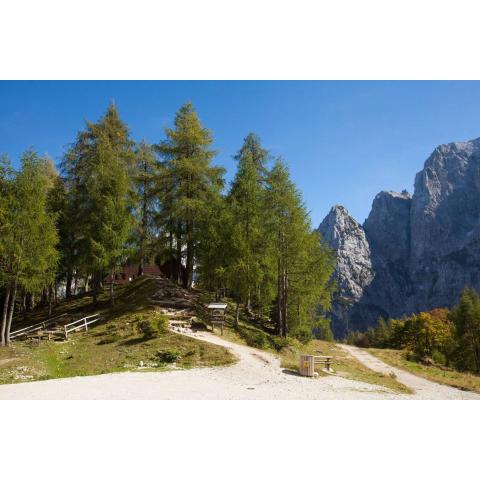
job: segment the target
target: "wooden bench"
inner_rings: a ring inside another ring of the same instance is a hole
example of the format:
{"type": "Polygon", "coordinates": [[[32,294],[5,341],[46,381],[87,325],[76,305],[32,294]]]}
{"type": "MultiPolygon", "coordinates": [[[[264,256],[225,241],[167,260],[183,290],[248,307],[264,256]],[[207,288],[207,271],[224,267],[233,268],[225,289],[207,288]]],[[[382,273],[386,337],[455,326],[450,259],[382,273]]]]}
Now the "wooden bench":
{"type": "Polygon", "coordinates": [[[321,356],[314,356],[314,364],[316,365],[320,364],[324,364],[326,368],[327,371],[329,372],[333,371],[331,369],[332,361],[333,357],[331,356],[319,355],[321,356]]]}

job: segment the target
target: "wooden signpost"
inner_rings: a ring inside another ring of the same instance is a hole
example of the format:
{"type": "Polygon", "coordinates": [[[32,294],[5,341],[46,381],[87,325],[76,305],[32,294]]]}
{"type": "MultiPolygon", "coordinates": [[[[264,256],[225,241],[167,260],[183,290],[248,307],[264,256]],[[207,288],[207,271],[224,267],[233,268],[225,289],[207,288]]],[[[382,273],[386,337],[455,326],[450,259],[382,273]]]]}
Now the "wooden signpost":
{"type": "Polygon", "coordinates": [[[210,303],[207,307],[210,313],[210,322],[212,326],[212,333],[216,326],[220,327],[222,336],[223,334],[224,325],[225,319],[225,311],[228,305],[225,303],[210,303]]]}

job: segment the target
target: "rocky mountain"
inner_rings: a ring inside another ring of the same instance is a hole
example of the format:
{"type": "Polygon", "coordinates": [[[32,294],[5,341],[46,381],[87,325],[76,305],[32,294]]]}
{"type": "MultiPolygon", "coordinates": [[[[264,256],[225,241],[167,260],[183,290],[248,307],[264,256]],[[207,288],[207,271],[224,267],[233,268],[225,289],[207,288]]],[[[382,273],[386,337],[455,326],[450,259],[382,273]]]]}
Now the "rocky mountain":
{"type": "Polygon", "coordinates": [[[321,223],[319,231],[336,252],[337,260],[335,275],[339,289],[332,308],[334,331],[340,338],[349,330],[363,330],[376,323],[378,316],[393,317],[437,307],[453,306],[466,284],[480,290],[480,139],[467,142],[457,142],[437,147],[425,163],[424,167],[416,176],[413,197],[407,193],[381,192],[374,199],[371,212],[362,227],[348,213],[344,207],[335,206],[321,223]]]}

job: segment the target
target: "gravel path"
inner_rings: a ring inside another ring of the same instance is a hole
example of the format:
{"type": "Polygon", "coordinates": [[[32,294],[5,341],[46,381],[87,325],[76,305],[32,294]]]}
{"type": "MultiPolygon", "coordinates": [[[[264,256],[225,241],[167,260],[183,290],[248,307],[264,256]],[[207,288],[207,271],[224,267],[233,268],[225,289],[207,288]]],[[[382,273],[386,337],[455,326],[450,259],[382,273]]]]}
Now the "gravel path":
{"type": "Polygon", "coordinates": [[[399,382],[414,390],[415,394],[410,397],[414,399],[442,399],[446,400],[467,399],[480,399],[480,395],[473,392],[468,392],[444,385],[439,384],[417,376],[395,367],[390,366],[368,352],[357,347],[346,345],[338,345],[345,351],[353,356],[367,367],[374,371],[388,375],[393,372],[399,382]]]}
{"type": "MultiPolygon", "coordinates": [[[[413,377],[415,384],[414,388],[421,387],[420,395],[401,395],[382,387],[333,376],[329,376],[312,379],[288,373],[281,369],[277,358],[271,354],[248,347],[229,342],[208,332],[200,332],[189,335],[195,338],[229,348],[240,359],[234,366],[160,372],[131,372],[60,379],[0,386],[0,399],[390,399],[413,398],[479,398],[478,396],[447,387],[443,387],[391,368],[387,368],[396,372],[400,381],[406,375],[413,377]]],[[[345,347],[350,352],[366,363],[362,352],[345,347]]],[[[375,364],[375,368],[381,368],[375,364]]]]}

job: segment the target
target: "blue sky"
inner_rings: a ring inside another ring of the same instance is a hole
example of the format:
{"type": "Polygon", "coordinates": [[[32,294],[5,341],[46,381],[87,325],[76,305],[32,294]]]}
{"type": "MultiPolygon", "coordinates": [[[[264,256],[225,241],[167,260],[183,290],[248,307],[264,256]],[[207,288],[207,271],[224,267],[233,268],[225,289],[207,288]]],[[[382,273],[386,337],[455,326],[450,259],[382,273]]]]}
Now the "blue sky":
{"type": "Polygon", "coordinates": [[[22,151],[31,146],[41,154],[47,153],[58,162],[66,148],[87,120],[96,120],[102,115],[111,100],[115,101],[122,117],[129,125],[135,140],[145,139],[153,144],[164,138],[164,127],[170,125],[179,106],[186,101],[192,101],[203,123],[213,131],[215,146],[219,153],[214,162],[227,168],[227,180],[231,180],[236,168],[232,157],[239,148],[245,135],[251,131],[257,133],[273,156],[281,156],[285,159],[311,213],[312,223],[316,228],[333,204],[343,204],[359,222],[363,222],[369,212],[373,198],[381,190],[412,191],[414,175],[437,144],[473,139],[480,136],[480,82],[286,82],[280,81],[258,82],[207,81],[143,82],[136,81],[48,82],[2,82],[0,86],[0,152],[7,153],[15,163],[22,151]]]}

